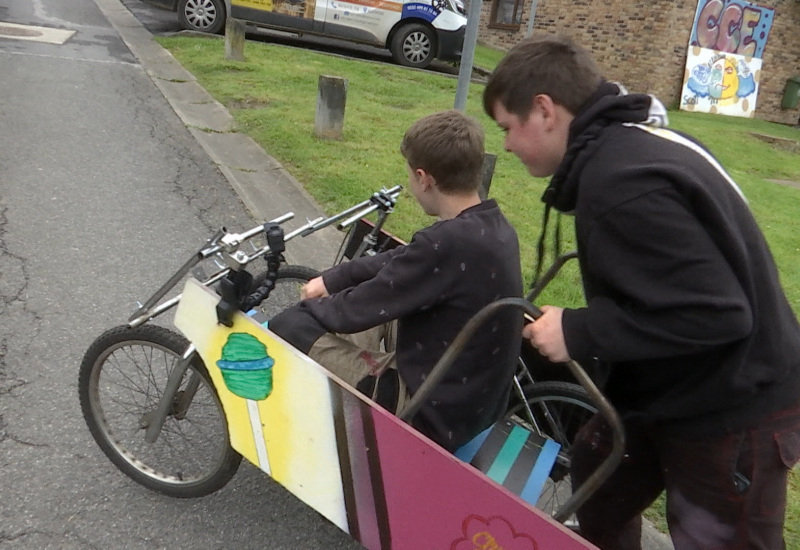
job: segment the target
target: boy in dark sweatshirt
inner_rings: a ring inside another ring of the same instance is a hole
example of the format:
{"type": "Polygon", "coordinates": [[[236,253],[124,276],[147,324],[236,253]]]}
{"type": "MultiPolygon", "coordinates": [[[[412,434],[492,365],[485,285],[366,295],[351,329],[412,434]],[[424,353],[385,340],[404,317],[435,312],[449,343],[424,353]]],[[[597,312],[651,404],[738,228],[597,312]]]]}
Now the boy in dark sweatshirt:
{"type": "MultiPolygon", "coordinates": [[[[739,188],[709,152],[693,139],[666,129],[666,110],[653,96],[626,93],[622,86],[604,81],[588,53],[568,39],[549,37],[526,41],[515,46],[496,68],[484,92],[484,108],[506,133],[505,148],[517,155],[535,177],[553,176],[542,198],[548,208],[575,215],[576,240],[587,307],[572,309],[543,306],[543,317],[525,327],[524,336],[553,363],[573,359],[588,367],[622,417],[627,431],[626,456],[613,476],[578,513],[581,533],[602,548],[640,548],[641,513],[666,489],[668,526],[676,549],[781,549],[788,471],[800,458],[800,327],[780,285],[775,262],[739,188]]],[[[607,426],[596,417],[580,432],[572,450],[572,481],[577,487],[601,461],[611,447],[607,426]]]]}
{"type": "MultiPolygon", "coordinates": [[[[407,162],[409,190],[426,213],[440,220],[415,234],[409,244],[372,256],[367,256],[340,264],[307,284],[303,290],[304,301],[274,317],[268,327],[354,387],[367,378],[397,375],[399,399],[387,406],[396,413],[416,390],[467,321],[483,307],[501,298],[521,296],[522,288],[518,240],[514,230],[493,200],[481,201],[478,192],[481,179],[484,146],[482,129],[476,121],[453,109],[419,119],[405,134],[400,149],[407,162]]],[[[499,419],[505,411],[521,340],[522,312],[508,309],[499,311],[469,343],[412,421],[412,425],[448,450],[453,451],[499,419]]]]}

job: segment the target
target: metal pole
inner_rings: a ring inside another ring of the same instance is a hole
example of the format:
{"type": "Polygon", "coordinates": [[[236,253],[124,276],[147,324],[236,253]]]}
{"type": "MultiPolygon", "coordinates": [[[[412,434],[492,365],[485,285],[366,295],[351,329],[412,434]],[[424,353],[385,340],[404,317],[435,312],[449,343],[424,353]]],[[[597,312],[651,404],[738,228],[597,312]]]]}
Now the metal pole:
{"type": "Polygon", "coordinates": [[[531,36],[533,32],[534,21],[537,8],[538,0],[532,0],[531,2],[530,15],[525,36],[527,38],[531,36]]]}
{"type": "Polygon", "coordinates": [[[481,11],[482,7],[482,0],[471,0],[469,4],[467,22],[464,43],[462,50],[454,108],[463,112],[465,110],[472,73],[475,47],[476,45],[481,11]]]}
{"type": "Polygon", "coordinates": [[[488,196],[496,163],[497,156],[489,153],[484,153],[484,157],[482,169],[482,181],[479,190],[479,195],[482,200],[485,200],[488,196]]]}

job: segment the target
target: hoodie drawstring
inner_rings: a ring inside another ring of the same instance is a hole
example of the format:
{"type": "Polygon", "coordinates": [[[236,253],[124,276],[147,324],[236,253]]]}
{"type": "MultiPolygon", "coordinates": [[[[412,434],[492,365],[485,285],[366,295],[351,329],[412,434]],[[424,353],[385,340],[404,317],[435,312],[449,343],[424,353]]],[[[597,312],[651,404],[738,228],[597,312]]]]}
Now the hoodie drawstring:
{"type": "MultiPolygon", "coordinates": [[[[551,206],[550,204],[546,204],[543,216],[543,223],[541,233],[537,245],[537,258],[533,277],[530,288],[535,289],[541,278],[545,255],[545,243],[548,229],[551,206]]],[[[561,225],[561,213],[556,211],[555,231],[553,241],[553,258],[558,258],[561,253],[562,230],[561,225]]]]}

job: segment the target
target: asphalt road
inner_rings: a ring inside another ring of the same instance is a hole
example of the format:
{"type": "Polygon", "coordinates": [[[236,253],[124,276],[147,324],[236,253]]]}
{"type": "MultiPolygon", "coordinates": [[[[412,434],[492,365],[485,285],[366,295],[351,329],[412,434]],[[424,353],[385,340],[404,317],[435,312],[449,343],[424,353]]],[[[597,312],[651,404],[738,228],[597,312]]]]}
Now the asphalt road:
{"type": "Polygon", "coordinates": [[[0,21],[76,31],[64,45],[18,40],[0,31],[0,297],[0,547],[4,549],[70,549],[243,548],[330,549],[359,548],[356,543],[252,467],[244,463],[230,484],[214,495],[194,500],[177,500],[148,491],[122,475],[98,449],[82,420],[77,395],[78,364],[91,341],[107,328],[124,323],[137,301],[147,298],[219,225],[244,229],[253,223],[231,186],[183,124],[92,0],[4,0],[0,5],[0,21]]]}

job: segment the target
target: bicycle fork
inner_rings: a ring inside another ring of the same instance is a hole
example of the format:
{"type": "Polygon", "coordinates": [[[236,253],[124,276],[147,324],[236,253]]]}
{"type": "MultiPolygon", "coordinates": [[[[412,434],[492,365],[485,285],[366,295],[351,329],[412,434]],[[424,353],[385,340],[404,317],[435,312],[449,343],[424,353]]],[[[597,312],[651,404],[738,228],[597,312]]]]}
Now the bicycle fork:
{"type": "Polygon", "coordinates": [[[167,417],[171,413],[179,418],[188,408],[201,382],[199,373],[193,371],[187,383],[185,390],[179,395],[180,384],[196,352],[195,346],[191,343],[169,375],[166,386],[156,409],[143,416],[142,423],[142,428],[146,428],[145,441],[150,444],[154,443],[160,434],[167,417]]]}

